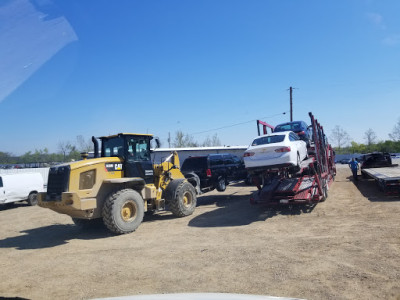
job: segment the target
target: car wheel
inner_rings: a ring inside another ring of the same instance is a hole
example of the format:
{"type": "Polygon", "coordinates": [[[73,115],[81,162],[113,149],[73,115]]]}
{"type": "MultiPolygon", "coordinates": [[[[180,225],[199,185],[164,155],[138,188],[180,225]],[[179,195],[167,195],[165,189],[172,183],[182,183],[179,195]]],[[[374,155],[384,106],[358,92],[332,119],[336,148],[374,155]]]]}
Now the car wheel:
{"type": "Polygon", "coordinates": [[[28,199],[28,203],[30,206],[34,206],[37,205],[38,201],[37,197],[37,193],[35,192],[31,192],[33,193],[29,194],[28,199]]]}
{"type": "Polygon", "coordinates": [[[216,188],[219,192],[222,192],[226,190],[226,181],[224,177],[220,177],[218,180],[216,188]]]}

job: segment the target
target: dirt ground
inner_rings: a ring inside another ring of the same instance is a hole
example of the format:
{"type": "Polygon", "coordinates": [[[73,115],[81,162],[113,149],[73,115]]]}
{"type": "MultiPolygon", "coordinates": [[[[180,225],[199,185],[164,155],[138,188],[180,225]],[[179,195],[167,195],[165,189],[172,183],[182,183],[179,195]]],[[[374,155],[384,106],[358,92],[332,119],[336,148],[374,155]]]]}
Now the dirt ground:
{"type": "Polygon", "coordinates": [[[103,229],[83,231],[73,225],[70,218],[42,208],[18,204],[10,208],[0,207],[0,268],[1,272],[0,297],[20,297],[36,299],[78,299],[160,293],[201,292],[222,292],[294,297],[309,299],[400,299],[400,198],[385,197],[371,181],[360,181],[356,186],[350,179],[350,172],[347,166],[339,166],[338,175],[329,192],[328,200],[312,208],[286,209],[280,210],[251,206],[248,197],[255,188],[239,184],[229,186],[224,193],[212,192],[199,197],[195,214],[185,218],[175,218],[170,213],[148,216],[136,232],[127,235],[113,236],[103,229]]]}

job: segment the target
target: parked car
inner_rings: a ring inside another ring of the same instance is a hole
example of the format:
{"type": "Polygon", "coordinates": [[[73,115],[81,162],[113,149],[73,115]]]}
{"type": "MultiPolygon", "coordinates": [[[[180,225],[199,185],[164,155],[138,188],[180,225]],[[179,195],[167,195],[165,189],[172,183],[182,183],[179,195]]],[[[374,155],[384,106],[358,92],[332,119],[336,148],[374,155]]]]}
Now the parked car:
{"type": "Polygon", "coordinates": [[[361,164],[361,169],[370,168],[372,168],[387,167],[392,165],[392,159],[390,154],[385,152],[372,152],[374,153],[369,153],[361,156],[359,160],[361,164]]]}
{"type": "Polygon", "coordinates": [[[250,168],[270,166],[277,167],[296,166],[300,167],[301,161],[308,157],[306,142],[300,139],[298,135],[291,131],[287,131],[285,132],[276,132],[255,138],[244,154],[244,161],[246,168],[250,168]]]}
{"type": "Polygon", "coordinates": [[[229,182],[235,180],[247,179],[247,173],[243,161],[237,156],[230,154],[210,154],[205,156],[188,157],[182,164],[181,171],[190,182],[195,185],[198,193],[203,193],[215,189],[219,191],[224,191],[229,182]]]}
{"type": "Polygon", "coordinates": [[[309,147],[311,143],[312,137],[312,131],[307,124],[303,121],[292,121],[294,122],[289,122],[280,124],[278,125],[274,128],[274,132],[278,132],[291,131],[295,132],[300,138],[301,139],[307,143],[307,147],[309,147]]]}
{"type": "Polygon", "coordinates": [[[347,158],[345,159],[341,159],[339,162],[339,163],[344,164],[349,164],[351,161],[352,160],[347,158]]]}
{"type": "Polygon", "coordinates": [[[27,174],[0,174],[0,204],[4,204],[9,203],[27,200],[30,205],[37,205],[37,194],[44,191],[44,183],[42,175],[39,173],[29,173],[27,174]]]}

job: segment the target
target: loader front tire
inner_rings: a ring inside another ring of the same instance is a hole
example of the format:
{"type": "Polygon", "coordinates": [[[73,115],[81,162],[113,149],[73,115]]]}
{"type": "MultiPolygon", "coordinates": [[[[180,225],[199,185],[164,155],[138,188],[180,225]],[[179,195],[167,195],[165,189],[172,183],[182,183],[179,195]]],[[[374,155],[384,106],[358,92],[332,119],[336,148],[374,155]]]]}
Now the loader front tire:
{"type": "Polygon", "coordinates": [[[142,222],[144,214],[144,201],[137,191],[130,189],[124,189],[113,193],[107,198],[104,204],[102,213],[103,217],[103,221],[107,228],[114,233],[119,234],[123,234],[130,233],[136,230],[142,222]]]}
{"type": "Polygon", "coordinates": [[[186,181],[182,181],[176,188],[176,189],[169,194],[169,198],[165,200],[167,200],[168,205],[169,209],[175,216],[182,217],[190,215],[194,212],[197,203],[196,196],[196,192],[192,184],[186,181]]]}

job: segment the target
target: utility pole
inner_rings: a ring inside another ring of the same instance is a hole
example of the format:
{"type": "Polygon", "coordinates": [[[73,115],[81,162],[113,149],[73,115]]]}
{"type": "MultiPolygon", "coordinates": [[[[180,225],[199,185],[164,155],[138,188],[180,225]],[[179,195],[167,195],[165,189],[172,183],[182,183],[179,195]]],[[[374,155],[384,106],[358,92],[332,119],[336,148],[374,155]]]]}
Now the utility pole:
{"type": "Polygon", "coordinates": [[[168,148],[171,148],[170,143],[170,132],[168,132],[168,148]]]}
{"type": "Polygon", "coordinates": [[[293,89],[294,88],[290,87],[290,120],[292,123],[293,119],[293,104],[292,93],[293,89]]]}

